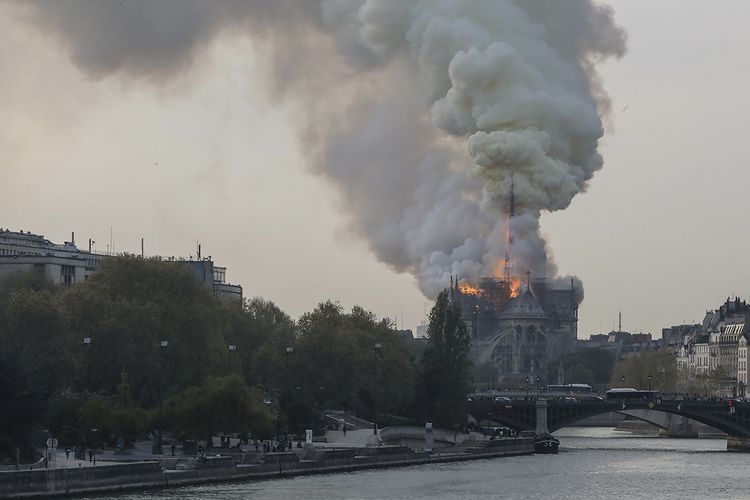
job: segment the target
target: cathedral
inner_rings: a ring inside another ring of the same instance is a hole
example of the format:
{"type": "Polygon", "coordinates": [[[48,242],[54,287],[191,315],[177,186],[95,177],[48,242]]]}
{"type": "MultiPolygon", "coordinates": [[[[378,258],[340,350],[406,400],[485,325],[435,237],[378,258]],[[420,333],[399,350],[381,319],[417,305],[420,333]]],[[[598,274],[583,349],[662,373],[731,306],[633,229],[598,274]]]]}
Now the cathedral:
{"type": "Polygon", "coordinates": [[[569,288],[555,289],[545,280],[530,281],[515,288],[509,280],[484,278],[477,289],[451,282],[451,298],[460,304],[463,318],[470,330],[472,337],[472,358],[475,365],[491,362],[496,368],[500,383],[517,386],[525,380],[534,382],[538,379],[542,383],[556,383],[558,371],[547,373],[547,366],[573,350],[577,337],[578,301],[572,282],[569,288]]]}

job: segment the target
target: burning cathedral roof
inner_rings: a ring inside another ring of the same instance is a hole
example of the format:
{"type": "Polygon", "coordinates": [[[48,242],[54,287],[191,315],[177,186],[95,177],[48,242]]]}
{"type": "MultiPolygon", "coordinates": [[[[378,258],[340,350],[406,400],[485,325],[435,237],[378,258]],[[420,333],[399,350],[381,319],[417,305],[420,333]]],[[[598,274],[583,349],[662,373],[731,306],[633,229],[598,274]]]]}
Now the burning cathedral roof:
{"type": "Polygon", "coordinates": [[[499,319],[538,319],[547,320],[547,315],[541,305],[528,288],[518,296],[512,299],[503,307],[499,314],[499,319]]]}

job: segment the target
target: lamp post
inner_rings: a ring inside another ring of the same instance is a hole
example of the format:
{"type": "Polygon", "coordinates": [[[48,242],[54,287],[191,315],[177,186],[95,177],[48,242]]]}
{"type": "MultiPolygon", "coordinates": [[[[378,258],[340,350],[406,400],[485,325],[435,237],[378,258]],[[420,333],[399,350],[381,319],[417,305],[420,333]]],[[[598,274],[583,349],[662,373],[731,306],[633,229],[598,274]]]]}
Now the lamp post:
{"type": "Polygon", "coordinates": [[[91,428],[91,430],[94,436],[94,441],[92,445],[92,458],[93,464],[95,467],[96,463],[96,446],[97,442],[96,437],[96,433],[98,432],[98,428],[93,427],[95,428],[91,428]]]}
{"type": "Polygon", "coordinates": [[[286,364],[286,387],[284,399],[285,399],[284,406],[284,410],[286,414],[286,424],[285,429],[284,442],[286,442],[289,434],[289,418],[288,411],[291,394],[290,387],[291,380],[289,366],[289,361],[290,355],[294,353],[294,347],[288,345],[285,350],[286,364]]]}
{"type": "Polygon", "coordinates": [[[649,394],[651,390],[651,386],[652,376],[649,372],[647,379],[648,377],[648,388],[649,394]]]}
{"type": "MultiPolygon", "coordinates": [[[[85,409],[87,400],[88,382],[88,351],[92,341],[90,336],[83,337],[82,343],[83,347],[83,360],[82,389],[82,400],[83,404],[82,409],[85,409]]],[[[84,426],[83,433],[83,443],[81,449],[75,451],[79,451],[79,458],[83,457],[85,460],[85,456],[88,438],[88,428],[84,426]]]]}
{"type": "Polygon", "coordinates": [[[237,346],[234,344],[229,344],[228,346],[229,358],[230,372],[234,372],[235,370],[234,354],[237,350],[237,346]]]}
{"type": "Polygon", "coordinates": [[[374,402],[375,410],[373,430],[375,435],[377,435],[378,422],[379,416],[378,384],[378,354],[382,348],[382,344],[378,342],[374,344],[374,354],[375,358],[374,360],[375,364],[374,393],[374,402]]]}
{"type": "Polygon", "coordinates": [[[622,386],[624,389],[625,385],[625,376],[623,375],[622,374],[621,379],[622,386]]]}
{"type": "MultiPolygon", "coordinates": [[[[238,347],[234,344],[230,344],[226,347],[228,347],[229,357],[230,373],[234,373],[236,371],[235,366],[234,357],[233,353],[235,353],[238,347]]],[[[238,426],[237,435],[239,441],[241,438],[241,428],[239,414],[239,396],[235,403],[235,421],[238,426]]]]}
{"type": "Polygon", "coordinates": [[[541,390],[541,380],[540,376],[536,376],[537,395],[537,399],[539,397],[541,390]]]}
{"type": "Polygon", "coordinates": [[[528,398],[529,386],[529,378],[528,374],[525,378],[525,397],[528,398]]]}
{"type": "Polygon", "coordinates": [[[169,341],[162,339],[159,344],[160,371],[159,392],[159,417],[158,440],[154,449],[154,454],[163,455],[162,444],[163,411],[163,395],[165,383],[165,371],[163,353],[169,345],[169,341]]]}

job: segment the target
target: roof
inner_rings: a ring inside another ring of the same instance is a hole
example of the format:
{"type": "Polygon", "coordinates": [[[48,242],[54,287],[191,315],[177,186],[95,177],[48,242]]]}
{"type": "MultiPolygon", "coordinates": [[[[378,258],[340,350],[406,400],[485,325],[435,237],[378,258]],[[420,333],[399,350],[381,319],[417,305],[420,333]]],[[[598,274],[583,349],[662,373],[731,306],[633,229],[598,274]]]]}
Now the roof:
{"type": "Polygon", "coordinates": [[[546,320],[547,316],[539,302],[527,288],[521,295],[511,300],[504,306],[499,315],[500,319],[541,319],[546,320]]]}

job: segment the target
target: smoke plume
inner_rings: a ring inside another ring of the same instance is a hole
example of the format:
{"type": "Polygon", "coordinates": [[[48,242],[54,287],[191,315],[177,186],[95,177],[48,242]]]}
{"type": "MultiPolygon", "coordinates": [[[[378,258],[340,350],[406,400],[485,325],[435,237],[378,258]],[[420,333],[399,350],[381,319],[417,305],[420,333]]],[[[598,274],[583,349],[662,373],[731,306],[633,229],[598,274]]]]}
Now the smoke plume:
{"type": "Polygon", "coordinates": [[[328,178],[338,187],[351,232],[367,240],[376,257],[401,272],[413,273],[426,296],[434,297],[454,273],[469,281],[495,273],[506,249],[504,236],[512,176],[514,187],[516,216],[511,221],[513,241],[510,251],[516,273],[555,277],[556,271],[539,230],[541,213],[565,209],[603,165],[597,146],[603,132],[600,114],[608,110],[608,101],[598,82],[595,67],[602,59],[624,55],[626,34],[614,23],[612,10],[588,0],[551,1],[543,0],[159,0],[101,1],[63,0],[20,3],[27,18],[66,47],[73,62],[93,78],[117,77],[148,85],[160,85],[186,73],[216,37],[249,36],[268,54],[269,92],[293,108],[311,170],[328,178]]]}

